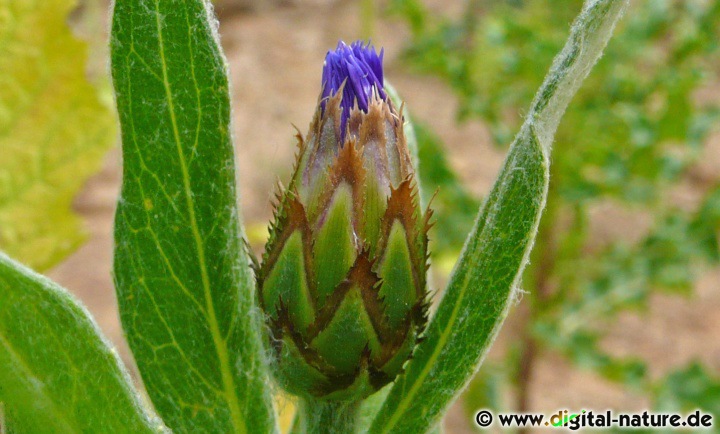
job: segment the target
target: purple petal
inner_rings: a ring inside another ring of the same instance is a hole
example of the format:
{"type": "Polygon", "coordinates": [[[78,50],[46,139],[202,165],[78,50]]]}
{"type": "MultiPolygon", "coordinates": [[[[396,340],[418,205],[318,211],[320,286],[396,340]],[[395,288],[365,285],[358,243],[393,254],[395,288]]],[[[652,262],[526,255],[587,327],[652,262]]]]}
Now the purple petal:
{"type": "Polygon", "coordinates": [[[343,141],[350,111],[356,102],[359,109],[367,113],[369,104],[375,92],[383,99],[387,98],[384,88],[382,61],[384,52],[381,48],[379,55],[371,44],[363,45],[363,41],[356,41],[349,46],[340,40],[335,50],[326,54],[322,75],[322,92],[321,107],[324,114],[327,98],[335,94],[343,83],[345,83],[342,95],[341,106],[342,110],[341,119],[341,131],[343,141]]]}

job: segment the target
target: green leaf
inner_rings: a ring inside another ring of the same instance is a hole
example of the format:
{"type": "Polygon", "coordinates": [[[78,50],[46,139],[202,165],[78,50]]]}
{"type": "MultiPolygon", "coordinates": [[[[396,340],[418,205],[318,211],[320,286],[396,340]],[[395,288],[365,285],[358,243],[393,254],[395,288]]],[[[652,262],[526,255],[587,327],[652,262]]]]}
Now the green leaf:
{"type": "Polygon", "coordinates": [[[273,432],[277,430],[267,379],[253,278],[238,216],[233,149],[230,136],[230,108],[226,64],[218,43],[216,22],[205,0],[124,0],[115,3],[111,39],[112,72],[122,130],[124,168],[122,189],[116,217],[114,270],[122,323],[148,393],[166,424],[176,432],[273,432]]]}
{"type": "Polygon", "coordinates": [[[0,0],[0,27],[2,35],[0,46],[0,126],[0,147],[2,154],[0,161],[0,248],[12,256],[36,269],[47,269],[74,250],[84,238],[80,219],[71,210],[72,200],[87,179],[99,169],[103,156],[115,139],[115,121],[110,108],[99,102],[98,91],[85,78],[86,45],[74,38],[66,23],[67,15],[77,2],[70,0],[0,0]]]}
{"type": "Polygon", "coordinates": [[[549,163],[548,159],[553,137],[565,108],[600,55],[628,1],[608,0],[588,1],[573,26],[566,46],[556,58],[545,81],[539,90],[523,125],[510,150],[499,177],[478,217],[447,288],[427,331],[425,340],[418,345],[404,375],[397,380],[371,428],[371,433],[408,432],[426,432],[435,425],[446,409],[471,378],[494,339],[515,297],[521,273],[527,261],[547,194],[549,163]]]}
{"type": "Polygon", "coordinates": [[[46,278],[31,271],[0,253],[0,401],[4,403],[15,433],[76,433],[81,432],[146,433],[162,431],[162,424],[151,419],[141,406],[116,353],[103,338],[88,312],[75,301],[68,292],[46,278]]]}

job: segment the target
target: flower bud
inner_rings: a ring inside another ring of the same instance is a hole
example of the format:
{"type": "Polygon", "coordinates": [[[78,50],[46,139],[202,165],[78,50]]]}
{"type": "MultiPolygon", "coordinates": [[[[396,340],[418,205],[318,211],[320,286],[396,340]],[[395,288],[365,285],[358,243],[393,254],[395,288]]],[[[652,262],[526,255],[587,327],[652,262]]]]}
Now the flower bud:
{"type": "Polygon", "coordinates": [[[321,97],[307,136],[298,135],[299,149],[294,173],[288,188],[279,193],[274,218],[262,263],[257,270],[259,298],[270,328],[272,347],[276,355],[275,377],[286,390],[297,395],[328,399],[362,399],[395,379],[410,356],[426,324],[427,310],[426,272],[429,210],[423,215],[419,206],[410,155],[403,132],[403,117],[387,96],[383,87],[382,50],[378,56],[373,47],[357,42],[349,46],[340,41],[335,51],[328,52],[323,69],[321,97]]]}

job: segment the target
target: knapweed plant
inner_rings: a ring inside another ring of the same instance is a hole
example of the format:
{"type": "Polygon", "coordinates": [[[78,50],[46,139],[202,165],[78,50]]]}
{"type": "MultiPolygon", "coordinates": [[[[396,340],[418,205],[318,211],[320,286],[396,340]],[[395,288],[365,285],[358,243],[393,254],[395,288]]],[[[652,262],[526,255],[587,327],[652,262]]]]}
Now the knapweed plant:
{"type": "Polygon", "coordinates": [[[154,432],[272,433],[279,431],[273,396],[284,392],[298,404],[292,433],[422,433],[440,429],[441,417],[478,368],[516,296],[545,202],[552,140],[564,109],[603,49],[627,3],[619,0],[588,1],[530,108],[492,190],[481,209],[446,289],[438,291],[438,304],[430,309],[427,231],[432,222],[428,204],[420,204],[417,150],[408,110],[385,80],[381,53],[364,43],[340,44],[326,55],[316,112],[306,136],[298,134],[299,148],[292,178],[279,193],[266,251],[258,262],[247,249],[238,210],[226,62],[218,45],[217,27],[208,2],[199,0],[118,0],[114,6],[111,42],[111,65],[123,142],[123,183],[116,216],[114,273],[122,323],[150,402],[145,403],[136,392],[113,350],[106,343],[85,310],[57,285],[4,256],[0,257],[0,399],[6,424],[12,432],[154,432]]]}

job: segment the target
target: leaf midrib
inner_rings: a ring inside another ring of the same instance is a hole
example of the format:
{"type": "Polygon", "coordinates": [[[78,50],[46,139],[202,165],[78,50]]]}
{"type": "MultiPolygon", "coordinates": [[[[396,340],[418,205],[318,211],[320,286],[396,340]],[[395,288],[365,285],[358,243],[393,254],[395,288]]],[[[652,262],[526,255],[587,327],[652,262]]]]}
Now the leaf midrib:
{"type": "MultiPolygon", "coordinates": [[[[235,432],[246,433],[247,429],[244,422],[235,388],[234,379],[230,368],[228,350],[221,335],[213,302],[202,239],[199,230],[195,213],[194,204],[187,165],[183,151],[175,113],[173,97],[168,78],[168,74],[159,8],[159,0],[155,0],[155,13],[163,80],[173,131],[174,139],[181,167],[186,205],[190,219],[190,224],[200,267],[201,276],[210,329],[220,364],[221,375],[226,398],[231,414],[235,432]]],[[[194,61],[190,55],[191,67],[194,75],[194,61]]],[[[195,85],[197,92],[197,83],[195,85]]]]}

